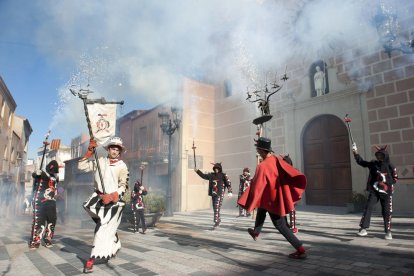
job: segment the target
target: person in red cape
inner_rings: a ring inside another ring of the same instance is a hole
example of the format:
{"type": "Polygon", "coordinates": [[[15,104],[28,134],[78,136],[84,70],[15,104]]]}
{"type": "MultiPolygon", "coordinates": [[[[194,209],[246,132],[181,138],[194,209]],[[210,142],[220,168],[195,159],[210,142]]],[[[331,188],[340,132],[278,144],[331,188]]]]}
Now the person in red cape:
{"type": "Polygon", "coordinates": [[[290,211],[294,210],[294,204],[299,201],[306,187],[306,177],[300,172],[278,157],[272,154],[271,140],[260,136],[255,145],[258,153],[261,157],[263,161],[257,166],[255,174],[250,185],[237,203],[251,213],[257,207],[257,212],[255,224],[255,228],[248,232],[256,241],[266,218],[267,211],[275,227],[297,251],[289,255],[290,258],[301,259],[306,258],[305,248],[303,247],[302,243],[293,233],[288,227],[286,222],[285,217],[290,211]]]}

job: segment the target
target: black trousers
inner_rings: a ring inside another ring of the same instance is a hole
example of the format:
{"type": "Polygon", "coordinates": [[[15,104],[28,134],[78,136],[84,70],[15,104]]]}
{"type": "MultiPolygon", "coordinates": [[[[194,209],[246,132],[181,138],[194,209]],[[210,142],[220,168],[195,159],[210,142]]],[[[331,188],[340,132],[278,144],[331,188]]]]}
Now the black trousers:
{"type": "Polygon", "coordinates": [[[141,227],[144,232],[146,229],[146,225],[145,221],[144,210],[143,208],[139,209],[134,208],[134,232],[137,232],[139,228],[141,222],[141,227]]]}
{"type": "Polygon", "coordinates": [[[369,228],[373,209],[379,200],[381,205],[382,211],[382,215],[384,222],[384,231],[387,232],[391,231],[392,208],[392,194],[385,193],[381,193],[374,191],[370,191],[368,198],[363,215],[360,222],[360,227],[365,229],[369,228]]]}
{"type": "Polygon", "coordinates": [[[35,223],[33,233],[34,233],[32,243],[40,243],[42,238],[45,240],[51,240],[53,237],[57,218],[56,211],[56,202],[52,200],[47,200],[49,201],[39,203],[38,210],[39,208],[37,223],[35,223]]]}
{"type": "MultiPolygon", "coordinates": [[[[269,215],[271,219],[273,224],[275,227],[285,238],[295,249],[298,249],[301,245],[302,247],[302,242],[294,235],[292,231],[287,225],[286,218],[269,212],[269,215]]],[[[267,210],[262,208],[257,208],[257,211],[255,223],[255,232],[260,233],[264,224],[266,218],[267,210]]]]}
{"type": "Polygon", "coordinates": [[[212,196],[212,204],[213,208],[214,218],[213,220],[216,225],[217,223],[217,225],[221,223],[221,218],[220,213],[223,201],[224,195],[224,188],[222,193],[215,196],[212,196]]]}

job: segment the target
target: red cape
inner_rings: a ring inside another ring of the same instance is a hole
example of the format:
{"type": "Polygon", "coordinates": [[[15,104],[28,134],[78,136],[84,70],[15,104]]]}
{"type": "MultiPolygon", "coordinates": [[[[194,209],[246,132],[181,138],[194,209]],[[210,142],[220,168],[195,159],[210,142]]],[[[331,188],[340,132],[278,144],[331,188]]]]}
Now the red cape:
{"type": "Polygon", "coordinates": [[[294,209],[294,204],[301,199],[301,196],[306,187],[306,177],[300,172],[275,155],[273,155],[268,157],[261,163],[257,166],[255,174],[250,185],[238,201],[238,204],[249,212],[258,207],[266,209],[269,212],[280,216],[284,216],[294,209]]]}

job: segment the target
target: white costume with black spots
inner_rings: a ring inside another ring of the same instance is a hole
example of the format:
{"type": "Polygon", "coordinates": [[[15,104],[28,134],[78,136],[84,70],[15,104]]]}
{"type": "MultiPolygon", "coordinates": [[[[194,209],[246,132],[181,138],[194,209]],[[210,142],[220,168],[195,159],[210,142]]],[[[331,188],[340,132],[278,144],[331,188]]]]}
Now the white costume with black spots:
{"type": "MultiPolygon", "coordinates": [[[[100,197],[103,193],[102,184],[98,172],[95,173],[95,191],[83,205],[85,209],[96,223],[95,234],[91,256],[91,258],[109,258],[115,256],[118,251],[121,247],[121,243],[117,234],[117,229],[121,221],[121,217],[125,204],[123,200],[124,195],[128,186],[129,173],[126,165],[122,160],[116,159],[112,159],[105,157],[98,160],[101,170],[106,194],[117,192],[119,196],[119,201],[115,203],[114,202],[104,205],[100,197]]],[[[96,162],[87,159],[79,161],[78,168],[85,172],[96,170],[96,162]]]]}

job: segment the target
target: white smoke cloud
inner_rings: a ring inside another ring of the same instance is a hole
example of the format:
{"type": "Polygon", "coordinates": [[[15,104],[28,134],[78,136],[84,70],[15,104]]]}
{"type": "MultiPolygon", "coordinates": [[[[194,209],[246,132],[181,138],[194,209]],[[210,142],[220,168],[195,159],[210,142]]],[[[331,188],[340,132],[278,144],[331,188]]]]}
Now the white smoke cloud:
{"type": "MultiPolygon", "coordinates": [[[[293,59],[305,62],[313,61],[342,48],[355,46],[355,37],[364,37],[369,41],[376,41],[376,31],[371,21],[375,11],[373,1],[367,0],[334,1],[328,0],[303,0],[293,1],[271,0],[182,0],[166,1],[122,0],[116,1],[84,0],[60,1],[47,0],[34,3],[40,25],[35,31],[40,51],[53,63],[71,65],[75,69],[67,84],[60,89],[60,96],[65,98],[69,86],[84,87],[89,83],[95,93],[90,97],[104,97],[110,100],[126,100],[126,106],[136,109],[143,105],[148,107],[164,102],[172,97],[180,86],[178,76],[182,75],[212,78],[227,78],[233,81],[234,92],[245,92],[244,88],[260,79],[260,72],[282,68],[293,59]]],[[[72,110],[78,110],[79,100],[71,99],[63,100],[52,124],[77,123],[82,112],[74,114],[72,110]]]]}

